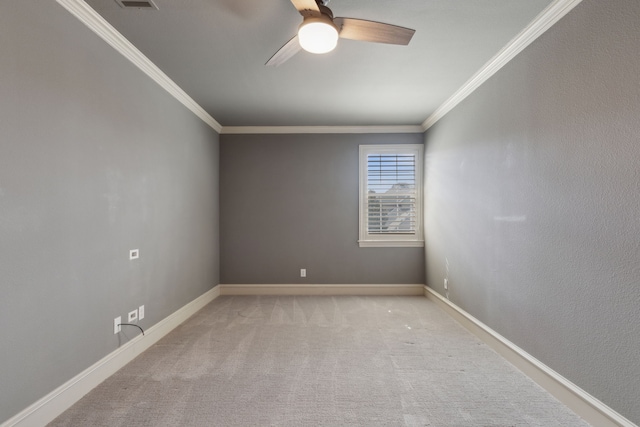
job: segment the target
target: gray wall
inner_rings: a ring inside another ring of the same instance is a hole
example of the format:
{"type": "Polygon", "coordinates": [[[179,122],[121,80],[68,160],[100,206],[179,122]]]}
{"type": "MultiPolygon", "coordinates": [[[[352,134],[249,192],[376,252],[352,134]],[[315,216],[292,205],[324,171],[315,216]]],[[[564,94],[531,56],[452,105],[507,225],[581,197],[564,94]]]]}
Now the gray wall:
{"type": "Polygon", "coordinates": [[[218,283],[218,135],[55,2],[38,0],[0,1],[0,280],[0,424],[137,335],[136,329],[128,329],[119,337],[113,334],[113,319],[145,304],[147,317],[140,324],[147,329],[218,283]],[[139,247],[142,257],[133,263],[128,260],[128,250],[139,247]]]}
{"type": "Polygon", "coordinates": [[[640,30],[640,3],[636,0],[584,1],[426,133],[426,224],[428,285],[444,295],[443,282],[449,260],[450,300],[635,423],[640,423],[640,172],[640,30]]]}
{"type": "Polygon", "coordinates": [[[358,150],[359,144],[423,143],[422,134],[313,134],[298,135],[221,135],[220,197],[223,208],[221,215],[221,283],[232,284],[301,284],[424,284],[424,248],[359,248],[358,243],[358,150]],[[300,268],[307,268],[307,278],[300,278],[300,268]]]}

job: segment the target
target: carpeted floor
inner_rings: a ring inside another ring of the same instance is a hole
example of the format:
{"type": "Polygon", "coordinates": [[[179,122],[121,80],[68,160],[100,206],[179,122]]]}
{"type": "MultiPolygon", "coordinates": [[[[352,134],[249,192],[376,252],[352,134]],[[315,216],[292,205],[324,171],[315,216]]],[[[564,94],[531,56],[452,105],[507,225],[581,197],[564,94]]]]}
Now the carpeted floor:
{"type": "Polygon", "coordinates": [[[49,426],[415,426],[556,426],[569,427],[587,424],[459,325],[425,297],[348,297],[219,297],[158,343],[95,389],[54,421],[49,426]]]}

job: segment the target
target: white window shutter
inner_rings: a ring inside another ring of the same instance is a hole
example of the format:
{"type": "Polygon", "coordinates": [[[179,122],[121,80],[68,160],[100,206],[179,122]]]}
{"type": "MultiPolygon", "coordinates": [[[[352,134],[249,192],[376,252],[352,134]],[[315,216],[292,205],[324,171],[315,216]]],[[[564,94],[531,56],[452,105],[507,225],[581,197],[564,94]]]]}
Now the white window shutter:
{"type": "Polygon", "coordinates": [[[422,166],[423,145],[369,145],[360,147],[360,246],[420,246],[424,244],[421,234],[422,166]]]}

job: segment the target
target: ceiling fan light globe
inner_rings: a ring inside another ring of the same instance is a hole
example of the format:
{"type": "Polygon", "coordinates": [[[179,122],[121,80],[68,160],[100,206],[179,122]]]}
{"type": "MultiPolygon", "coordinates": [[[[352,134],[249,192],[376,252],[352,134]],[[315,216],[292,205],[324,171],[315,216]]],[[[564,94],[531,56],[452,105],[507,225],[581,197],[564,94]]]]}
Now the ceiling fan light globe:
{"type": "Polygon", "coordinates": [[[327,53],[333,50],[337,44],[339,36],[336,26],[329,19],[315,19],[307,19],[300,25],[298,33],[298,39],[300,44],[303,49],[311,53],[320,54],[327,53]]]}

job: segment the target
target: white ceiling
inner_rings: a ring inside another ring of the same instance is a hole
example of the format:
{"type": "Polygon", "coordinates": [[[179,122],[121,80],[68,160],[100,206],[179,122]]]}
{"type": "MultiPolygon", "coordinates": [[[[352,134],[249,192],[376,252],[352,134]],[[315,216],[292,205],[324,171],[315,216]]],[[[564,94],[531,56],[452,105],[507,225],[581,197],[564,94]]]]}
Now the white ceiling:
{"type": "Polygon", "coordinates": [[[543,10],[552,0],[333,0],[329,5],[336,16],[373,20],[416,29],[416,33],[408,46],[377,44],[341,39],[335,51],[325,55],[314,55],[303,51],[278,68],[266,67],[264,62],[295,34],[301,18],[289,0],[154,0],[159,10],[121,8],[114,0],[85,0],[88,4],[120,32],[223,126],[354,126],[419,125],[543,10]]]}

